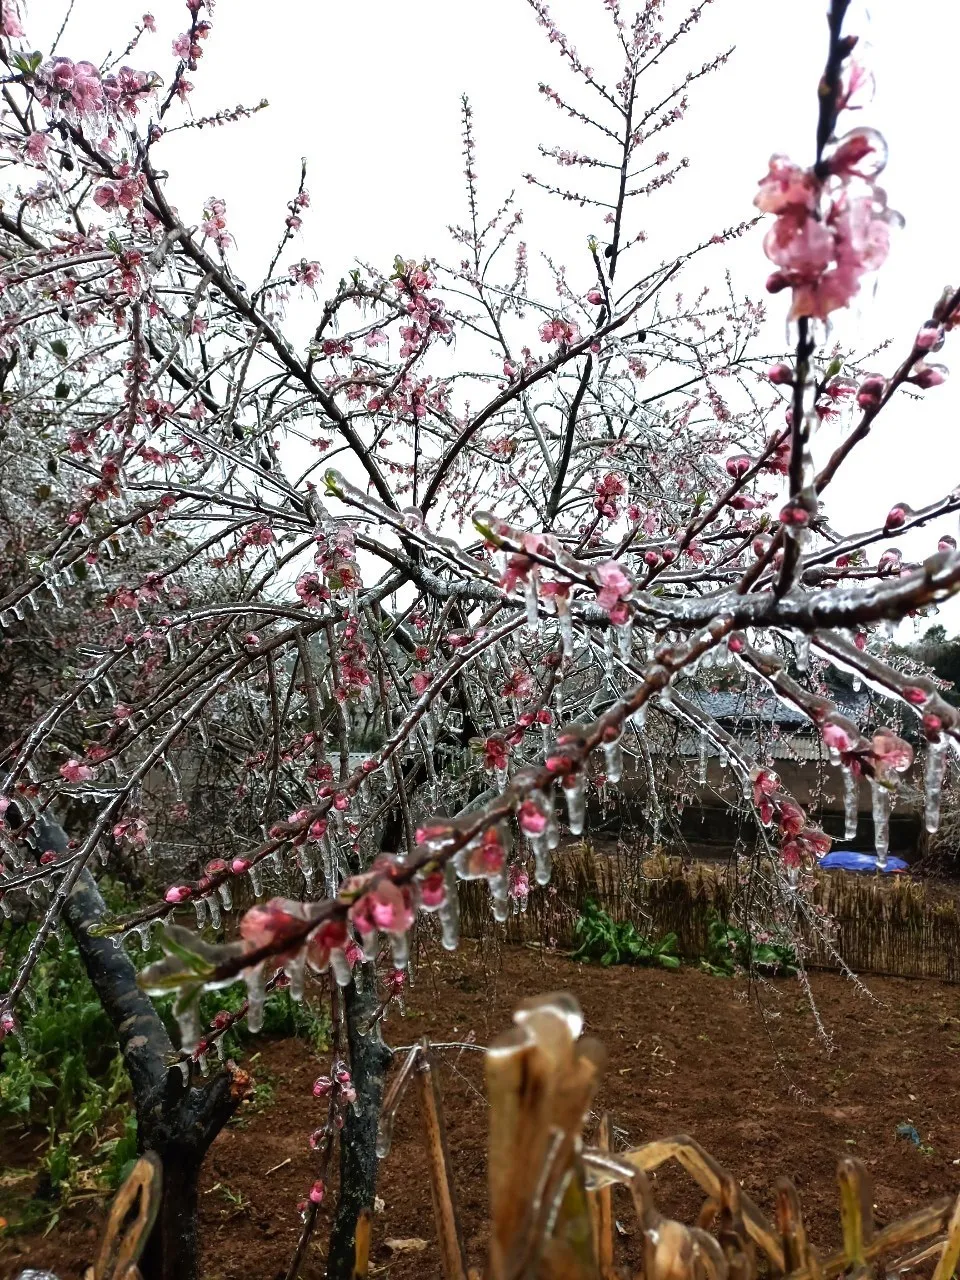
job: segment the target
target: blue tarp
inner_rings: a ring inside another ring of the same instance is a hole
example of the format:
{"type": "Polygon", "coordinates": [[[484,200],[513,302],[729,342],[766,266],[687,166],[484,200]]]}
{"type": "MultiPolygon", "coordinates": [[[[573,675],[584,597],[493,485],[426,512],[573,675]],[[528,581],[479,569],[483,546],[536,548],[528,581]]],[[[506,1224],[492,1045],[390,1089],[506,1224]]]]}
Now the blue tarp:
{"type": "Polygon", "coordinates": [[[886,864],[883,868],[878,866],[876,854],[840,850],[829,853],[820,860],[818,865],[825,869],[839,869],[857,872],[904,872],[908,870],[908,864],[902,859],[888,856],[886,864]]]}

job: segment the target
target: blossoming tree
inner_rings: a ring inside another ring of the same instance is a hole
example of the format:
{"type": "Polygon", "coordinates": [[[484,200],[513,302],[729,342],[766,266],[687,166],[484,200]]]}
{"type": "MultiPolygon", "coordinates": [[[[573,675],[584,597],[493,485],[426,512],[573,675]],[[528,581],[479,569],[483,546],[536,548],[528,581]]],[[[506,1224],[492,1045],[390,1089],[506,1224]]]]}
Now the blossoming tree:
{"type": "MultiPolygon", "coordinates": [[[[457,879],[486,880],[498,919],[547,879],[562,829],[583,832],[592,758],[615,788],[626,749],[645,763],[648,817],[660,808],[647,743],[664,717],[690,725],[731,762],[791,901],[802,902],[803,874],[830,845],[763,759],[754,759],[688,695],[697,664],[735,667],[808,715],[845,780],[848,823],[855,820],[861,781],[870,786],[881,861],[891,800],[913,751],[891,728],[867,734],[835,708],[818,676],[827,664],[852,671],[917,714],[926,746],[927,828],[935,828],[947,746],[960,740],[960,719],[929,680],[890,666],[874,650],[873,629],[948,597],[960,587],[960,558],[949,538],[920,566],[877,544],[960,507],[958,492],[923,510],[894,506],[883,527],[842,536],[828,517],[828,485],[903,386],[926,392],[946,376],[932,358],[960,317],[960,293],[936,300],[894,370],[874,373],[826,342],[824,322],[850,302],[886,256],[893,216],[876,181],[886,158],[879,134],[847,121],[865,76],[842,26],[847,0],[833,0],[811,165],[774,157],[756,195],[773,293],[787,293],[796,351],[771,365],[755,349],[765,310],[753,301],[682,292],[692,267],[751,226],[732,227],[675,261],[657,262],[636,230],[631,210],[676,173],[660,141],[723,56],[684,76],[667,99],[645,107],[643,78],[699,20],[703,2],[670,29],[660,0],[628,19],[615,0],[604,5],[623,74],[609,84],[586,65],[539,0],[530,5],[590,107],[542,85],[544,96],[598,138],[597,153],[544,148],[543,157],[590,180],[587,192],[530,175],[530,181],[603,212],[606,239],[587,243],[576,279],[554,267],[550,301],[537,297],[513,199],[488,217],[480,211],[470,107],[463,103],[468,213],[453,265],[397,259],[390,270],[359,267],[333,287],[293,246],[311,200],[301,174],[264,279],[244,283],[234,268],[228,208],[212,197],[197,217],[172,206],[160,158],[211,31],[210,5],[193,0],[166,79],[125,65],[154,26],[146,15],[121,60],[109,67],[31,51],[14,0],[2,7],[4,197],[0,215],[2,425],[8,487],[30,519],[4,576],[0,623],[10,641],[69,594],[79,643],[55,658],[34,714],[11,726],[4,752],[3,906],[26,904],[38,928],[0,1010],[9,1033],[39,954],[65,919],[123,1042],[137,1101],[141,1143],[161,1153],[170,1175],[149,1265],[162,1276],[195,1274],[196,1175],[204,1152],[248,1083],[232,1064],[205,1081],[198,1071],[238,1015],[257,1025],[266,991],[286,982],[299,997],[307,972],[328,985],[336,1030],[335,1063],[314,1089],[328,1113],[311,1139],[319,1158],[292,1277],[314,1232],[340,1127],[340,1194],[328,1258],[331,1276],[351,1275],[356,1214],[374,1198],[376,1124],[388,1054],[377,1030],[385,1003],[400,990],[416,913],[435,913],[445,947],[457,946],[457,879]],[[221,831],[180,867],[163,860],[160,890],[119,923],[108,920],[95,883],[98,866],[150,848],[159,813],[188,815],[192,781],[213,752],[235,803],[221,831]],[[176,990],[182,1047],[175,1051],[128,957],[106,933],[149,935],[158,922],[167,956],[141,975],[146,992],[176,990]],[[222,944],[186,931],[182,913],[219,927],[241,878],[260,896],[266,869],[290,894],[252,907],[222,944]],[[243,979],[250,995],[241,1013],[198,1024],[199,993],[243,979]],[[844,414],[851,429],[818,473],[809,446],[819,421],[844,414]],[[290,309],[311,309],[312,338],[300,347],[284,336],[290,309]],[[383,990],[374,965],[389,956],[383,990]]],[[[185,125],[211,127],[247,114],[241,109],[185,125]]]]}

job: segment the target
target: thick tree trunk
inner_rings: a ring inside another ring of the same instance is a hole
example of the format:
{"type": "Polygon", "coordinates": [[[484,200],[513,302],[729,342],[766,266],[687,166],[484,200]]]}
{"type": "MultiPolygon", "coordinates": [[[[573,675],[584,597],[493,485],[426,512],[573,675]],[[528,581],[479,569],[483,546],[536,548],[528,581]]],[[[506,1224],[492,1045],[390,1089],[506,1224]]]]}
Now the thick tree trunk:
{"type": "MultiPolygon", "coordinates": [[[[137,986],[137,971],[122,947],[116,947],[112,938],[95,936],[90,930],[103,922],[108,913],[93,876],[86,870],[80,876],[64,908],[64,918],[76,942],[86,971],[116,1032],[132,1086],[138,1125],[138,1145],[141,1151],[154,1151],[164,1166],[159,1216],[140,1263],[145,1280],[196,1280],[198,1273],[197,1228],[197,1180],[205,1153],[244,1095],[228,1069],[197,1086],[185,1081],[179,1065],[169,1065],[176,1054],[165,1027],[150,998],[137,986]]],[[[32,838],[38,848],[67,851],[67,836],[59,825],[42,820],[32,838]]]]}
{"type": "Polygon", "coordinates": [[[377,1172],[376,1137],[386,1075],[392,1056],[380,1035],[379,1024],[371,1031],[366,1030],[378,1007],[373,967],[364,965],[362,992],[351,983],[344,991],[344,1010],[353,1082],[357,1095],[356,1107],[347,1109],[340,1145],[340,1194],[328,1252],[327,1280],[351,1280],[353,1273],[357,1222],[361,1209],[374,1206],[377,1172]]]}

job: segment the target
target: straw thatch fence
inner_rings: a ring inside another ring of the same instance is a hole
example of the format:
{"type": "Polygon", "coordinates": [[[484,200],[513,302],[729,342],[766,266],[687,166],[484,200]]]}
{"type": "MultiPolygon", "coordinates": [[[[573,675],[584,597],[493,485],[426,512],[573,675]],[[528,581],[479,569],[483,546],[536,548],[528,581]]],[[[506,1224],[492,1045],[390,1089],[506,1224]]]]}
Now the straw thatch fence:
{"type": "MultiPolygon", "coordinates": [[[[532,942],[567,950],[579,945],[574,926],[584,900],[592,898],[616,920],[631,920],[640,932],[657,939],[670,932],[677,934],[679,955],[693,962],[706,953],[708,924],[714,914],[725,920],[774,920],[778,909],[769,899],[765,877],[739,878],[733,865],[695,863],[685,867],[678,858],[648,857],[626,849],[595,851],[587,842],[557,852],[550,885],[533,887],[526,912],[509,916],[506,926],[506,941],[520,944],[532,942]]],[[[822,872],[814,889],[812,918],[799,920],[807,966],[839,970],[841,961],[856,972],[960,982],[960,900],[945,889],[903,876],[874,877],[822,872]]],[[[460,886],[461,926],[465,936],[483,939],[503,931],[491,916],[485,883],[475,882],[460,886]]]]}

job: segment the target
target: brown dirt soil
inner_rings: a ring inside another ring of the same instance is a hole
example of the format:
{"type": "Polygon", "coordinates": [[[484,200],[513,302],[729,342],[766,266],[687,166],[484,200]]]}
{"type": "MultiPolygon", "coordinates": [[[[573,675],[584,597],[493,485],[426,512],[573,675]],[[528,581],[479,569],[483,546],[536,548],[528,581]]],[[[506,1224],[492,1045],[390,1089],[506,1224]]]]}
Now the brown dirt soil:
{"type": "MultiPolygon", "coordinates": [[[[606,1044],[610,1061],[597,1106],[610,1112],[622,1146],[687,1131],[740,1179],[748,1192],[769,1212],[774,1177],[789,1174],[798,1187],[812,1238],[822,1249],[839,1243],[835,1173],[837,1157],[852,1153],[865,1161],[873,1176],[877,1219],[881,1224],[939,1196],[960,1191],[960,988],[924,981],[873,978],[869,993],[834,973],[811,975],[812,992],[833,1051],[825,1045],[800,982],[790,978],[752,986],[744,979],[718,979],[688,968],[678,973],[622,967],[608,970],[529,950],[505,949],[494,956],[466,943],[458,954],[420,965],[417,983],[408,993],[406,1018],[393,1015],[385,1030],[392,1045],[407,1045],[424,1033],[437,1043],[474,1041],[482,1046],[506,1027],[518,997],[561,989],[573,990],[584,1007],[588,1030],[606,1044]],[[924,1150],[895,1135],[902,1122],[917,1127],[924,1150]]],[[[248,1111],[218,1138],[206,1163],[202,1184],[202,1280],[282,1280],[300,1227],[295,1205],[315,1177],[306,1137],[321,1118],[311,1081],[327,1067],[299,1040],[266,1042],[251,1069],[273,1086],[277,1101],[259,1111],[248,1111]]],[[[375,1216],[372,1272],[403,1280],[440,1274],[418,1118],[411,1099],[398,1119],[392,1152],[381,1168],[382,1211],[375,1216]],[[418,1252],[390,1250],[385,1241],[426,1241],[418,1252]]],[[[447,1125],[470,1263],[482,1264],[486,1209],[485,1156],[486,1113],[481,1054],[470,1049],[438,1050],[447,1125]]],[[[62,1280],[78,1280],[94,1256],[103,1213],[88,1200],[71,1207],[48,1238],[0,1240],[0,1276],[13,1277],[26,1265],[52,1268],[62,1280]]],[[[679,1169],[658,1173],[654,1186],[660,1207],[691,1220],[702,1199],[679,1169]]],[[[323,1276],[323,1233],[303,1269],[304,1280],[323,1276]]],[[[621,1239],[625,1260],[636,1252],[636,1237],[621,1239]]],[[[616,1209],[628,1232],[634,1228],[624,1201],[616,1209]]]]}

